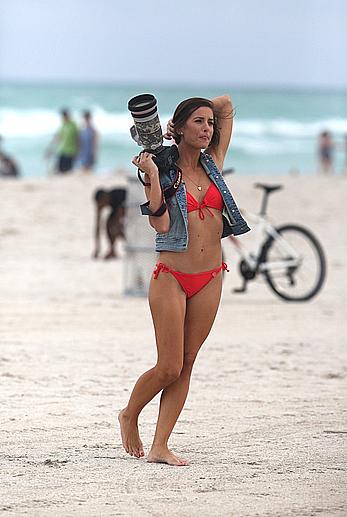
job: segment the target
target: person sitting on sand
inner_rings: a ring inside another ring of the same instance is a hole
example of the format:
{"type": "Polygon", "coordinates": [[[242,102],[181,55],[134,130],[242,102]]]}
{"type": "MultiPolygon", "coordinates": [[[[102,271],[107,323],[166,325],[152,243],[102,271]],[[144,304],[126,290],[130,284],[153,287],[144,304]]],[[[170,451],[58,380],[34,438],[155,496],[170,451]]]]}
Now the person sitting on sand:
{"type": "Polygon", "coordinates": [[[18,166],[15,160],[15,159],[10,156],[5,152],[3,152],[2,147],[2,143],[3,139],[1,135],[0,136],[0,177],[8,178],[12,178],[17,177],[20,175],[18,166]]]}
{"type": "Polygon", "coordinates": [[[105,254],[104,259],[116,258],[117,254],[115,249],[116,241],[119,237],[125,239],[124,226],[125,205],[126,197],[126,190],[123,188],[117,188],[108,191],[101,189],[97,190],[94,195],[94,199],[96,206],[95,231],[95,249],[93,255],[94,258],[98,258],[100,251],[100,243],[101,217],[102,213],[105,208],[111,208],[106,220],[106,234],[109,245],[109,251],[105,254]]]}
{"type": "Polygon", "coordinates": [[[0,152],[0,177],[7,178],[15,178],[19,176],[19,170],[17,165],[13,158],[6,154],[1,151],[0,152]]]}
{"type": "Polygon", "coordinates": [[[149,223],[156,231],[156,251],[160,253],[149,287],[149,303],[155,330],[157,350],[157,361],[154,367],[143,374],[136,382],[127,405],[118,415],[123,445],[127,453],[138,458],[145,456],[138,429],[138,417],[143,408],[161,391],[159,413],[153,442],[147,458],[147,462],[158,462],[178,466],[188,465],[188,461],[176,455],[168,446],[168,441],[187,398],[192,370],[199,350],[210,333],[220,302],[222,286],[222,271],[228,267],[222,261],[221,238],[233,234],[237,235],[250,230],[238,210],[221,173],[232,133],[233,111],[230,97],[226,95],[211,100],[200,98],[187,99],[179,104],[168,126],[166,137],[173,137],[179,149],[178,169],[182,174],[182,182],[174,195],[165,201],[162,190],[174,182],[176,170],[159,173],[150,153],[143,152],[132,160],[133,164],[145,173],[147,203],[142,206],[142,213],[149,216],[149,223]]]}

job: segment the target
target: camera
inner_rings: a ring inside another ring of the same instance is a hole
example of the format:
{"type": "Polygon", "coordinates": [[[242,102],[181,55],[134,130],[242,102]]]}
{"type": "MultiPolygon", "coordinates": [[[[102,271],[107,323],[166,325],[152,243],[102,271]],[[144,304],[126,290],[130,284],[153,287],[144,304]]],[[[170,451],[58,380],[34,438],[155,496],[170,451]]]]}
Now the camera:
{"type": "Polygon", "coordinates": [[[146,151],[154,155],[153,160],[157,166],[160,173],[167,172],[174,167],[179,156],[177,145],[167,146],[163,146],[163,136],[157,108],[157,99],[151,94],[142,94],[131,98],[128,102],[128,108],[133,118],[134,124],[129,131],[134,141],[146,151]]]}

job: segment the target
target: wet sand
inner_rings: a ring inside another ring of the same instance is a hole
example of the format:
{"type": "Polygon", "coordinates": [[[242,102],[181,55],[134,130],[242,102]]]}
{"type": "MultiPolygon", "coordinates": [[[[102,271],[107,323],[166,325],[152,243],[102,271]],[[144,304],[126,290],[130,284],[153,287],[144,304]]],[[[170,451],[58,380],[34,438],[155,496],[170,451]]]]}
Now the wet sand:
{"type": "MultiPolygon", "coordinates": [[[[278,222],[297,222],[307,225],[319,236],[328,257],[328,278],[321,294],[309,304],[287,304],[275,297],[261,280],[250,286],[247,295],[235,295],[231,289],[239,285],[235,251],[226,243],[225,252],[231,272],[226,275],[222,303],[213,331],[201,351],[194,370],[189,399],[171,438],[171,448],[191,462],[190,467],[174,468],[128,457],[122,449],[116,418],[139,374],[153,365],[155,358],[154,338],[147,301],[142,298],[125,298],[122,294],[124,258],[108,262],[91,260],[93,216],[91,196],[96,185],[116,185],[115,180],[76,176],[37,181],[2,181],[0,241],[0,416],[1,462],[0,511],[8,515],[51,516],[218,516],[346,516],[347,364],[346,297],[347,261],[346,202],[347,178],[266,178],[286,185],[287,189],[270,199],[270,212],[278,222]]],[[[258,178],[235,176],[233,189],[240,205],[252,211],[259,207],[260,193],[251,187],[258,178]]],[[[153,435],[158,403],[158,397],[143,411],[139,429],[147,451],[153,435]]]]}

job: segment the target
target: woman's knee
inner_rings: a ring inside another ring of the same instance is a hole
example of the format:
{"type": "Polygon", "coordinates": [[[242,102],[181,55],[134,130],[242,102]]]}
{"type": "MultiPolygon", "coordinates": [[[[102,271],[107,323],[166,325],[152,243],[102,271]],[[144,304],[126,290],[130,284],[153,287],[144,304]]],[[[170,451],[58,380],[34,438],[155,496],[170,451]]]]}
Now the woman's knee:
{"type": "Polygon", "coordinates": [[[159,364],[155,367],[156,373],[162,384],[164,386],[168,385],[178,379],[181,373],[183,365],[178,363],[168,364],[163,365],[159,364]]]}

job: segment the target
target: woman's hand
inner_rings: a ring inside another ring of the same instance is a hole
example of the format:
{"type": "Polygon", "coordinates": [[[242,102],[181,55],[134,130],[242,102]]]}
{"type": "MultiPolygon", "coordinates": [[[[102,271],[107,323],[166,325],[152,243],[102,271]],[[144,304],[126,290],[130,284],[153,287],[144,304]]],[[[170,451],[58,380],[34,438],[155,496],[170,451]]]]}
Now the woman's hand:
{"type": "Polygon", "coordinates": [[[159,175],[159,171],[156,165],[153,160],[153,155],[150,153],[146,152],[142,152],[139,156],[135,156],[132,161],[133,164],[137,167],[143,172],[147,174],[150,179],[154,177],[159,175]]]}
{"type": "Polygon", "coordinates": [[[172,119],[170,119],[167,124],[167,132],[162,136],[166,139],[171,140],[176,135],[173,122],[172,123],[172,119]]]}

